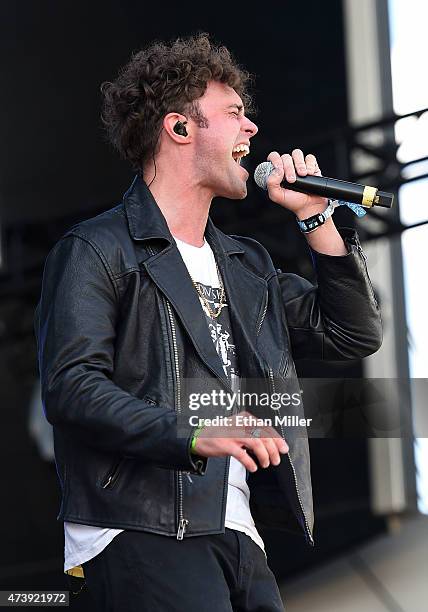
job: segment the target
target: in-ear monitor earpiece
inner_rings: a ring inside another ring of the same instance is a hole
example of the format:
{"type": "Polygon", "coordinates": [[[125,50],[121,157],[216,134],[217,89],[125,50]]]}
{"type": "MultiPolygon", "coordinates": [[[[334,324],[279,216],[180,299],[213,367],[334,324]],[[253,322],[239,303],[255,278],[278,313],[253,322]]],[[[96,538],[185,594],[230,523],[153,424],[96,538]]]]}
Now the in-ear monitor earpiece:
{"type": "Polygon", "coordinates": [[[176,134],[183,136],[187,136],[188,134],[184,123],[180,121],[177,121],[173,129],[176,134]]]}

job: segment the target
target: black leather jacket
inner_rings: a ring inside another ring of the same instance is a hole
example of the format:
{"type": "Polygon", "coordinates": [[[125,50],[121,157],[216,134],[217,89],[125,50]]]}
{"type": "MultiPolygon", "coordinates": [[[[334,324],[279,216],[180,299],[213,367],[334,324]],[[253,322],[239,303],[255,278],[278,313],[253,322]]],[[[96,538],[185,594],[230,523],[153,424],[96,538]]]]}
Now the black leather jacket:
{"type": "MultiPolygon", "coordinates": [[[[63,498],[57,519],[96,526],[150,531],[180,538],[224,531],[229,458],[204,458],[189,453],[192,429],[185,438],[177,436],[177,413],[180,408],[180,383],[187,377],[228,385],[193,284],[163,216],[146,185],[137,174],[121,204],[71,228],[56,244],[46,259],[41,296],[34,315],[43,403],[47,419],[53,426],[56,462],[63,498]]],[[[340,229],[350,253],[342,257],[313,253],[319,286],[275,268],[266,249],[252,238],[225,235],[208,219],[205,235],[214,252],[225,287],[242,377],[264,379],[272,389],[282,388],[284,383],[297,381],[292,356],[341,360],[361,358],[378,350],[382,340],[380,313],[368,275],[365,260],[355,230],[340,229]]],[[[313,511],[307,436],[285,430],[290,452],[282,457],[281,465],[249,474],[250,506],[256,525],[303,533],[312,545],[313,511]]]]}

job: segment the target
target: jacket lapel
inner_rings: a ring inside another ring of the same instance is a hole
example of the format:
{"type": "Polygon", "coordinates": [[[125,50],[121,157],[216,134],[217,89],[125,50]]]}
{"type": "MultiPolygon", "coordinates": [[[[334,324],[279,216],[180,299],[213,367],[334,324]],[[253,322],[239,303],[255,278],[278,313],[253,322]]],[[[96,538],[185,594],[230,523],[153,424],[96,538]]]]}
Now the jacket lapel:
{"type": "MultiPolygon", "coordinates": [[[[242,378],[264,378],[264,369],[256,346],[257,336],[257,329],[267,296],[267,281],[248,269],[241,261],[240,257],[233,257],[227,250],[226,244],[231,238],[218,230],[209,217],[206,232],[206,237],[216,255],[217,262],[224,284],[231,322],[234,341],[238,351],[238,358],[242,355],[245,359],[240,358],[240,372],[242,378]]],[[[246,251],[241,246],[242,254],[246,251]]]]}
{"type": "Polygon", "coordinates": [[[144,262],[147,272],[155,283],[171,304],[190,338],[199,355],[217,377],[221,379],[229,386],[220,360],[209,332],[206,320],[196,291],[193,285],[189,274],[178,249],[174,244],[144,262]]]}

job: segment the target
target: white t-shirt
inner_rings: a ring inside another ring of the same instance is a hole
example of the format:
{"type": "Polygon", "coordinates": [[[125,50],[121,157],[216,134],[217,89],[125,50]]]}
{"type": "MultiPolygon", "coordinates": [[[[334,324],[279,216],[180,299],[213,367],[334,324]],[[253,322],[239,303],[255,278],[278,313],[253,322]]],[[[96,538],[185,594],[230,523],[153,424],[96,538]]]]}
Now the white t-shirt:
{"type": "MultiPolygon", "coordinates": [[[[247,474],[246,468],[232,456],[229,471],[225,526],[245,533],[265,551],[263,541],[258,532],[251,514],[249,505],[250,491],[246,480],[247,474]]],[[[122,529],[103,528],[64,521],[65,544],[64,557],[64,572],[89,560],[101,552],[122,529]]],[[[202,285],[202,290],[212,309],[216,311],[218,307],[219,280],[215,263],[215,257],[209,244],[205,239],[202,247],[196,247],[174,237],[178,248],[190,274],[194,281],[202,285]]],[[[206,315],[211,336],[223,365],[224,370],[230,381],[233,390],[237,389],[239,384],[238,360],[232,338],[227,306],[223,307],[220,315],[215,319],[211,319],[202,299],[199,300],[206,315]]]]}

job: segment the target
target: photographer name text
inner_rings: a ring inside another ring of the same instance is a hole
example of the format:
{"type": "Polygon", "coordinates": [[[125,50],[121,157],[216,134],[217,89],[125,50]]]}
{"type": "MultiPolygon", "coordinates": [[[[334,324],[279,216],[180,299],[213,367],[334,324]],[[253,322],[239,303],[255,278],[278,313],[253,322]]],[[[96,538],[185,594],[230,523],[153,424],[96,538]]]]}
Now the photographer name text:
{"type": "Polygon", "coordinates": [[[221,416],[216,416],[212,418],[201,418],[196,415],[189,416],[189,424],[193,427],[209,426],[226,427],[238,426],[251,427],[264,427],[285,426],[289,427],[310,426],[312,418],[304,418],[293,415],[289,415],[281,416],[277,414],[272,418],[257,418],[250,415],[238,415],[233,417],[221,416]]]}

